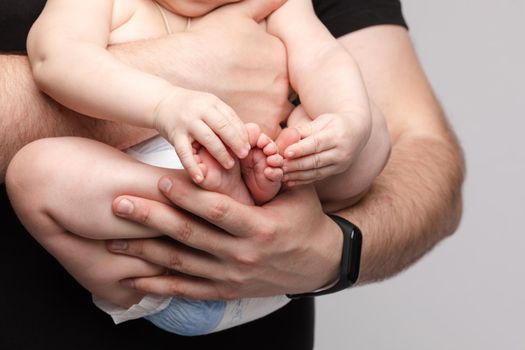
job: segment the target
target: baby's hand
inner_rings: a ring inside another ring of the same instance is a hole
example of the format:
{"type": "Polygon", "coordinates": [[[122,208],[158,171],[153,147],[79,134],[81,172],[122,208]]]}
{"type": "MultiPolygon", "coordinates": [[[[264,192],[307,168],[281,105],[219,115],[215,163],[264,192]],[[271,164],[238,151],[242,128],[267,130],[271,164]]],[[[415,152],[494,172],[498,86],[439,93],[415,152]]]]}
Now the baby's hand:
{"type": "Polygon", "coordinates": [[[296,128],[301,136],[301,140],[287,147],[283,153],[285,160],[283,169],[285,174],[283,181],[289,186],[308,184],[346,171],[357,157],[367,142],[370,135],[370,123],[367,119],[345,114],[323,114],[312,120],[306,114],[300,105],[293,112],[288,121],[288,126],[296,128]]]}
{"type": "Polygon", "coordinates": [[[195,141],[207,149],[210,154],[226,169],[232,168],[235,163],[226,146],[230,148],[236,156],[242,159],[247,156],[251,148],[249,143],[248,134],[243,122],[239,119],[234,110],[213,94],[178,88],[174,88],[159,104],[156,109],[154,123],[156,129],[174,146],[183,166],[196,183],[202,182],[204,178],[195,158],[196,150],[193,146],[195,141]]]}

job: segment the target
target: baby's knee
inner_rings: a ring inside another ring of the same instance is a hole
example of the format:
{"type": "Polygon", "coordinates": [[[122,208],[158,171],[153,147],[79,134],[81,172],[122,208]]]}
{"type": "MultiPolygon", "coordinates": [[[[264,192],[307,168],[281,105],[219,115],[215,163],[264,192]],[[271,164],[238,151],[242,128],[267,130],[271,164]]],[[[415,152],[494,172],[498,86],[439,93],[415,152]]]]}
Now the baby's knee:
{"type": "Polygon", "coordinates": [[[54,156],[51,151],[53,146],[53,139],[42,139],[29,143],[16,153],[8,166],[6,178],[6,185],[10,188],[15,188],[26,189],[37,183],[45,183],[46,178],[50,176],[50,164],[54,161],[54,156]]]}
{"type": "Polygon", "coordinates": [[[38,205],[39,201],[42,197],[43,193],[50,184],[55,179],[56,171],[55,167],[57,160],[57,154],[52,154],[55,147],[55,139],[42,139],[30,143],[25,146],[15,154],[8,167],[6,177],[6,188],[11,201],[14,207],[21,206],[38,205]]]}

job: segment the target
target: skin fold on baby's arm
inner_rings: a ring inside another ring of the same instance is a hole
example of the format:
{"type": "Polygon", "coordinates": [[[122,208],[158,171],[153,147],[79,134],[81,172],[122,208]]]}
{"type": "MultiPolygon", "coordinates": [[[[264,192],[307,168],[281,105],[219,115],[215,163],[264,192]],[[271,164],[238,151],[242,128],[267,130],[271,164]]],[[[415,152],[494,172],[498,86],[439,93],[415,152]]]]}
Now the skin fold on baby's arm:
{"type": "Polygon", "coordinates": [[[374,179],[384,167],[390,150],[390,144],[386,124],[378,108],[370,104],[358,65],[352,57],[332,35],[316,16],[310,0],[289,0],[268,18],[268,32],[280,38],[287,48],[290,83],[299,96],[302,104],[293,112],[288,121],[288,126],[296,127],[301,135],[301,140],[285,149],[283,154],[287,159],[284,166],[285,176],[284,180],[290,186],[311,183],[315,181],[319,196],[324,201],[341,201],[343,207],[353,202],[364,193],[374,179]]]}

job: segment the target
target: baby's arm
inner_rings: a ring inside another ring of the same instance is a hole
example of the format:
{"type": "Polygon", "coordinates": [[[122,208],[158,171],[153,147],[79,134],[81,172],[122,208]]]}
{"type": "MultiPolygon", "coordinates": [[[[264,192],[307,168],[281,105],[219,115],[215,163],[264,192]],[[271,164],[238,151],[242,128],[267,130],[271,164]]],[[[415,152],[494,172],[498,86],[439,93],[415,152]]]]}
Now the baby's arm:
{"type": "Polygon", "coordinates": [[[240,157],[244,157],[248,152],[249,147],[247,134],[243,124],[232,109],[214,95],[176,87],[163,79],[140,71],[121,63],[106,50],[112,24],[113,1],[103,0],[49,0],[39,18],[33,26],[28,37],[27,48],[35,80],[41,89],[62,104],[80,113],[99,118],[126,122],[143,127],[156,129],[174,145],[184,166],[197,181],[202,174],[194,159],[191,145],[193,141],[198,141],[226,168],[232,167],[233,161],[221,139],[240,157]]]}
{"type": "MultiPolygon", "coordinates": [[[[389,134],[385,119],[381,111],[375,104],[371,103],[372,129],[370,137],[367,143],[361,152],[353,160],[351,165],[346,171],[315,182],[315,187],[320,199],[323,203],[323,209],[327,212],[332,212],[351,206],[361,199],[371,185],[376,176],[382,171],[389,157],[390,151],[390,141],[389,134]]],[[[288,122],[288,126],[300,130],[312,123],[311,118],[307,115],[302,106],[298,106],[289,117],[288,122]]],[[[310,165],[307,156],[287,163],[288,171],[300,178],[302,173],[302,169],[307,169],[310,165]]],[[[292,181],[300,182],[302,180],[285,180],[289,182],[292,181]]]]}
{"type": "Polygon", "coordinates": [[[289,0],[268,19],[268,31],[282,39],[286,46],[288,53],[290,81],[301,100],[302,106],[293,113],[289,120],[288,126],[298,126],[302,140],[286,148],[285,179],[289,185],[309,183],[331,177],[322,186],[318,186],[322,200],[340,200],[349,195],[354,196],[366,190],[378,171],[373,171],[359,163],[368,162],[382,168],[389,152],[388,132],[384,126],[376,131],[372,130],[373,126],[384,124],[380,115],[373,116],[358,66],[350,55],[329,32],[318,19],[309,0],[289,0]],[[380,144],[380,152],[370,152],[380,144]],[[360,156],[364,153],[368,154],[372,159],[360,156]],[[308,115],[308,123],[301,116],[308,115]],[[379,139],[371,141],[371,136],[379,139]]]}

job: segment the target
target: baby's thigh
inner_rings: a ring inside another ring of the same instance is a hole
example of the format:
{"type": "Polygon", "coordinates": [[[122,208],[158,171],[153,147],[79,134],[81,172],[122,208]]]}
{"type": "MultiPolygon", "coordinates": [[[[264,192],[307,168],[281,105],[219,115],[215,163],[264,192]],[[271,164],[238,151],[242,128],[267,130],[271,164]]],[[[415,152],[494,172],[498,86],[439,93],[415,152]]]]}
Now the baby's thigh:
{"type": "Polygon", "coordinates": [[[84,237],[96,239],[150,237],[160,235],[136,224],[115,217],[112,212],[112,202],[117,196],[125,194],[134,195],[167,203],[167,199],[158,191],[157,183],[160,177],[167,174],[174,174],[181,171],[156,167],[140,163],[123,152],[101,143],[83,138],[65,137],[38,140],[23,148],[13,159],[8,172],[8,190],[14,206],[22,221],[31,227],[31,221],[37,213],[46,213],[65,230],[84,237]]]}
{"type": "Polygon", "coordinates": [[[172,170],[148,166],[111,147],[91,140],[70,137],[44,139],[31,143],[18,152],[10,164],[6,181],[10,199],[17,214],[27,229],[40,244],[61,263],[64,268],[87,289],[96,295],[121,306],[130,306],[142,298],[142,294],[120,285],[119,281],[126,278],[163,274],[163,269],[136,258],[110,253],[106,248],[104,239],[126,237],[134,238],[158,236],[158,233],[115,217],[111,211],[112,200],[119,194],[133,194],[160,201],[166,201],[157,189],[158,178],[172,170]]]}

